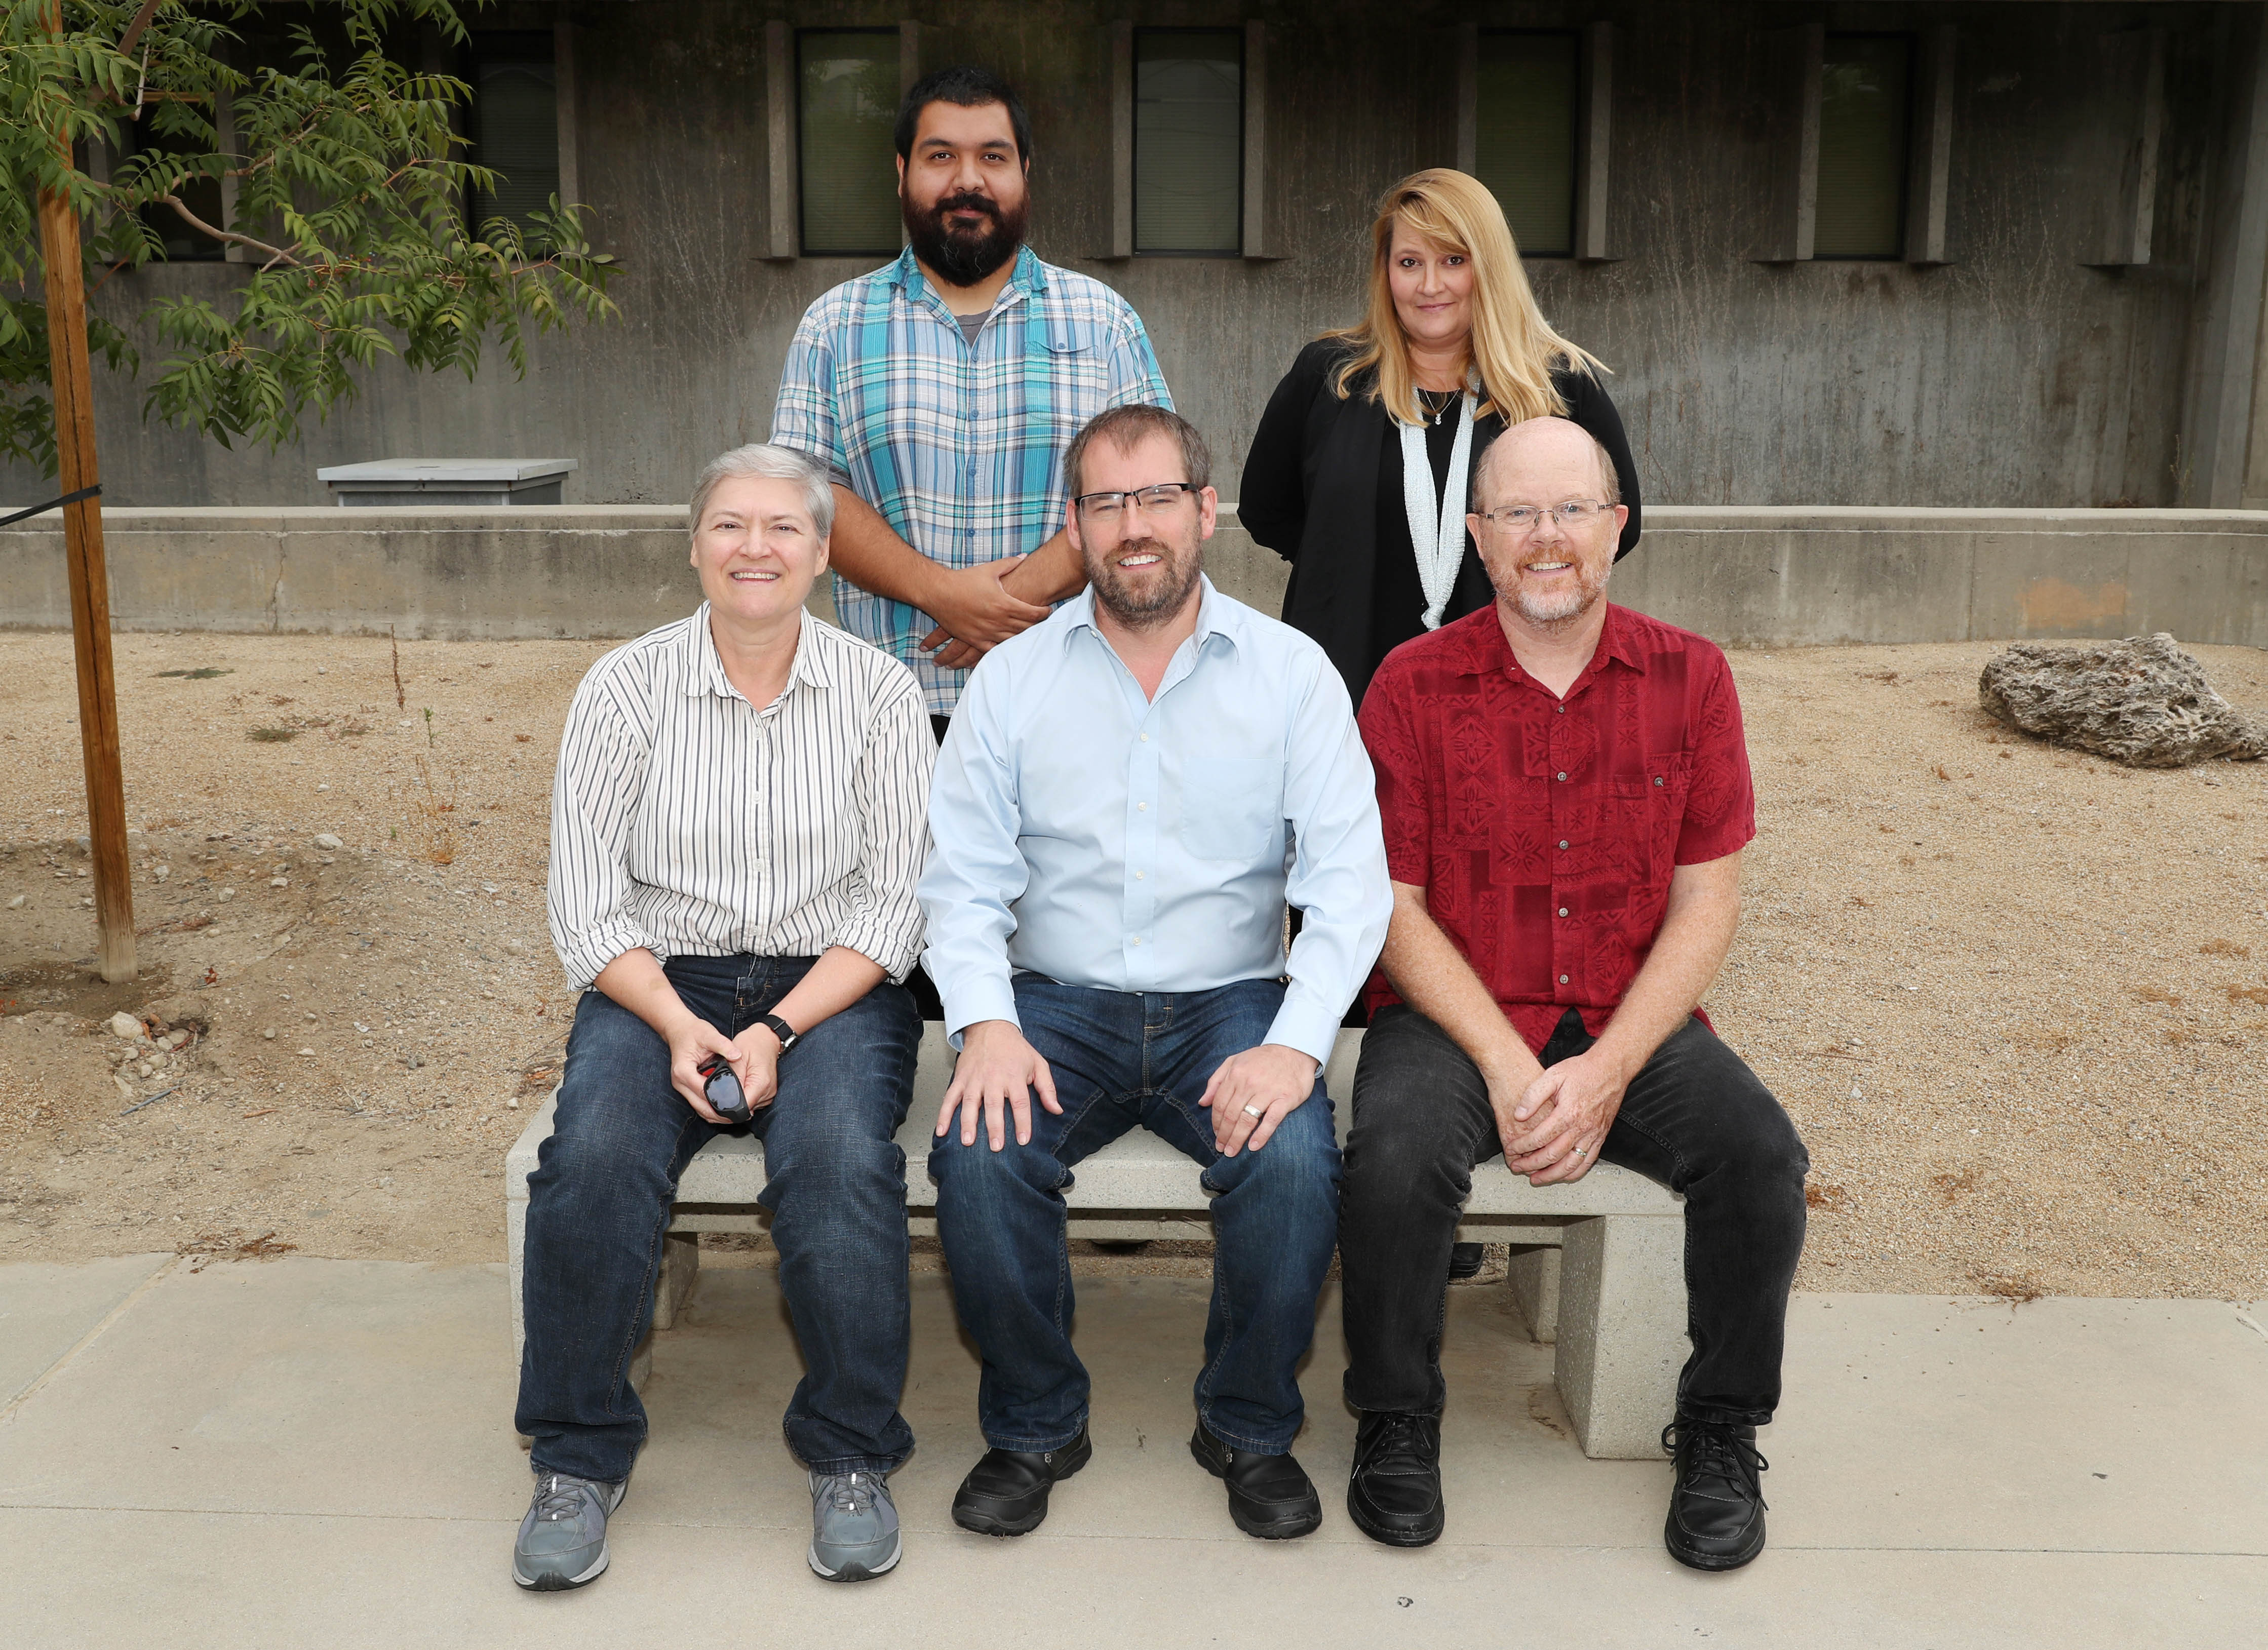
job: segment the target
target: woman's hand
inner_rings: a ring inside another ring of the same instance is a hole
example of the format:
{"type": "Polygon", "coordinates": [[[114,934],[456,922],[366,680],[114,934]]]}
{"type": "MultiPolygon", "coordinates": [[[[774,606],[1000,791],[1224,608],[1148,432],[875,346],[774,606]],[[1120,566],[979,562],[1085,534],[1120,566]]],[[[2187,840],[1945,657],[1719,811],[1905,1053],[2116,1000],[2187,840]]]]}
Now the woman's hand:
{"type": "Polygon", "coordinates": [[[750,1111],[770,1105],[777,1094],[777,1074],[781,1047],[777,1035],[767,1026],[760,1022],[747,1028],[733,1042],[736,1054],[732,1065],[750,1111]]]}
{"type": "MultiPolygon", "coordinates": [[[[746,1090],[749,1080],[742,1068],[747,1059],[740,1045],[704,1020],[687,1010],[681,1018],[674,1018],[666,1035],[670,1051],[672,1086],[702,1118],[718,1127],[732,1126],[709,1105],[705,1094],[706,1081],[697,1068],[714,1055],[730,1062],[746,1090]]],[[[776,1083],[767,1061],[765,1100],[769,1101],[776,1083]]]]}

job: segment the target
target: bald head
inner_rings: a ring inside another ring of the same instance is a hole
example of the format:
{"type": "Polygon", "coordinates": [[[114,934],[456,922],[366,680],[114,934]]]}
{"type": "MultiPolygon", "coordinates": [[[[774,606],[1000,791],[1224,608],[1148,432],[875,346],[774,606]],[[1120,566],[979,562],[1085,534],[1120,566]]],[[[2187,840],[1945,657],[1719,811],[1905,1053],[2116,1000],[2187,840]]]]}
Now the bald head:
{"type": "Polygon", "coordinates": [[[1566,418],[1548,416],[1523,421],[1506,429],[1484,451],[1471,480],[1471,509],[1484,512],[1510,503],[1555,504],[1569,498],[1593,497],[1611,507],[1620,503],[1618,480],[1609,453],[1590,432],[1566,418]]]}

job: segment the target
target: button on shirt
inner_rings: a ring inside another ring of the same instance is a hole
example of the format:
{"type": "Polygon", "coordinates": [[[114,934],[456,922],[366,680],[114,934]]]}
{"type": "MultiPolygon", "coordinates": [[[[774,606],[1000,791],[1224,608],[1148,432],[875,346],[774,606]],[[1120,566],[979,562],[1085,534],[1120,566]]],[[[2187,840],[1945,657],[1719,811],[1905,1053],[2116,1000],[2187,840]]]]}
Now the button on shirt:
{"type": "MultiPolygon", "coordinates": [[[[789,344],[770,439],[807,454],[879,512],[914,549],[955,570],[1035,550],[1064,525],[1060,458],[1076,432],[1096,414],[1122,403],[1173,404],[1140,318],[1127,302],[1093,277],[1045,264],[1027,247],[973,339],[924,276],[909,248],[895,263],[831,290],[810,306],[789,344]]],[[[836,577],[833,593],[843,626],[909,665],[933,714],[952,715],[969,672],[939,668],[919,643],[936,625],[917,608],[859,589],[836,577]]]]}
{"type": "Polygon", "coordinates": [[[1315,643],[1203,585],[1196,632],[1174,655],[1151,700],[1095,626],[1091,590],[989,654],[976,671],[941,751],[930,809],[934,846],[918,891],[930,924],[925,964],[940,993],[949,1032],[990,1019],[1017,1021],[1011,974],[1025,969],[1068,984],[1125,992],[1181,992],[1285,975],[1285,902],[1303,910],[1303,926],[1288,958],[1289,989],[1267,1038],[1326,1061],[1344,1014],[1381,947],[1392,902],[1371,776],[1341,678],[1315,643]]]}
{"type": "MultiPolygon", "coordinates": [[[[1721,651],[1704,638],[1610,604],[1596,653],[1561,700],[1521,668],[1491,608],[1395,649],[1372,682],[1362,708],[1361,730],[1374,766],[1392,879],[1426,889],[1428,910],[1533,1050],[1539,1052],[1570,1005],[1594,1036],[1602,1031],[1648,955],[1662,923],[1674,867],[1724,858],[1755,836],[1753,791],[1735,687],[1721,651]]],[[[1401,1000],[1380,972],[1368,991],[1373,1008],[1401,1000]]]]}
{"type": "Polygon", "coordinates": [[[858,952],[901,980],[918,953],[923,923],[913,888],[926,846],[925,807],[935,745],[916,682],[898,661],[805,614],[785,689],[759,711],[729,681],[715,647],[706,602],[696,614],[606,654],[588,672],[571,703],[555,784],[548,906],[554,942],[572,987],[585,990],[614,958],[641,946],[656,954],[814,956],[836,945],[858,952]]]}

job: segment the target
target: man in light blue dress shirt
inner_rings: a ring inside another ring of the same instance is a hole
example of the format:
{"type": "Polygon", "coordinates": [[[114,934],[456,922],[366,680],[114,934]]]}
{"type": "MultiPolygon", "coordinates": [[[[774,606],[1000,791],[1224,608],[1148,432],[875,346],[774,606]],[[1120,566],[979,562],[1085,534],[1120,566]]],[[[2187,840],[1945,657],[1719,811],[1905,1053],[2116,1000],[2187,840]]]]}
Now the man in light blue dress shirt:
{"type": "Polygon", "coordinates": [[[1304,1417],[1294,1372],[1311,1339],[1314,1305],[1334,1249],[1340,1165],[1322,1072],[1344,1014],[1381,947],[1392,905],[1373,777],[1340,677],[1316,644],[1217,592],[1199,570],[1217,512],[1204,445],[1193,427],[1164,408],[1129,405],[1097,416],[1066,452],[1070,533],[1091,580],[1087,593],[989,653],[968,683],[943,747],[931,798],[932,856],[918,890],[929,925],[926,960],[960,1056],[930,1161],[958,1310],[983,1358],[978,1405],[988,1448],[955,1497],[955,1522],[983,1534],[1023,1535],[1045,1519],[1049,1489],[1087,1462],[1089,1380],[1069,1340],[1072,1306],[1063,1192],[1080,1160],[1139,1123],[1199,1164],[1219,1240],[1191,1452],[1226,1485],[1232,1518],[1250,1535],[1285,1539],[1315,1528],[1321,1505],[1290,1449],[1304,1417]],[[1288,962],[1283,945],[1286,902],[1304,914],[1288,962]]]}

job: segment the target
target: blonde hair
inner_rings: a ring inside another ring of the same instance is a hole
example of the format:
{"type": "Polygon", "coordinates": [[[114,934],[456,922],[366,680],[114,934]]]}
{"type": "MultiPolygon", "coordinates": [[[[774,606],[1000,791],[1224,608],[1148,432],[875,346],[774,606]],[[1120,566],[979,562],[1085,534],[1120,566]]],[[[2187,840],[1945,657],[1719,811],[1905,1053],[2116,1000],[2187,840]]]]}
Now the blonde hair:
{"type": "Polygon", "coordinates": [[[1373,227],[1373,254],[1366,319],[1358,326],[1323,335],[1345,340],[1353,350],[1333,379],[1336,394],[1345,399],[1357,376],[1375,369],[1370,395],[1406,423],[1423,422],[1407,341],[1395,308],[1388,270],[1396,225],[1439,249],[1467,255],[1474,276],[1472,328],[1468,348],[1481,382],[1480,416],[1494,412],[1508,425],[1542,416],[1565,416],[1568,407],[1550,379],[1554,367],[1592,372],[1609,371],[1594,356],[1558,335],[1543,318],[1535,303],[1511,232],[1493,194],[1474,178],[1453,169],[1435,168],[1415,173],[1392,186],[1381,199],[1373,227]]]}

